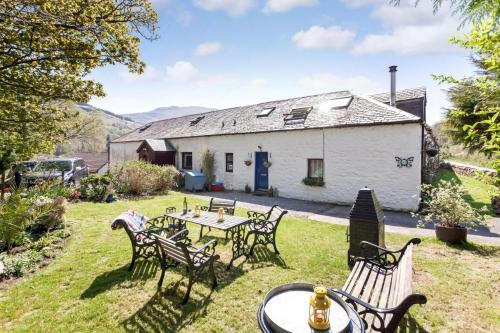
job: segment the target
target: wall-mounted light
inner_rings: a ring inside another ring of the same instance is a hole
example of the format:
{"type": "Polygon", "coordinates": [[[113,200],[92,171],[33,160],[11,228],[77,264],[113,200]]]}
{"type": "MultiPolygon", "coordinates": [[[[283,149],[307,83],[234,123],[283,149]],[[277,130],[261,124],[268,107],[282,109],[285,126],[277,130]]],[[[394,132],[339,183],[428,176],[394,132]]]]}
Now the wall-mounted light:
{"type": "Polygon", "coordinates": [[[261,153],[262,151],[262,146],[260,145],[258,145],[258,148],[261,153]]]}

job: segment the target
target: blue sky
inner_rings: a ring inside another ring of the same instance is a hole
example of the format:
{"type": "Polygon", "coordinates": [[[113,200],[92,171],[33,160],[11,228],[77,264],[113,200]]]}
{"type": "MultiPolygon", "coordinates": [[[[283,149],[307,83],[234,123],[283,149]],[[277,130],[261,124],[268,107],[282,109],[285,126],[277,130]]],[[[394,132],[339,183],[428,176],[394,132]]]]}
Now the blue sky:
{"type": "Polygon", "coordinates": [[[389,91],[388,65],[398,65],[397,89],[426,86],[428,94],[428,120],[431,124],[438,121],[447,102],[443,87],[432,80],[431,74],[452,74],[458,77],[468,75],[473,71],[468,54],[448,42],[448,38],[456,32],[460,22],[446,7],[433,16],[430,0],[422,0],[417,8],[404,0],[398,9],[381,0],[153,0],[153,5],[159,15],[160,38],[154,42],[145,41],[140,45],[141,57],[148,66],[141,76],[129,74],[124,66],[111,66],[94,71],[92,77],[103,84],[107,94],[106,98],[92,99],[92,104],[117,113],[144,112],[158,107],[174,105],[185,106],[194,105],[221,108],[331,91],[348,89],[359,94],[389,91]]]}

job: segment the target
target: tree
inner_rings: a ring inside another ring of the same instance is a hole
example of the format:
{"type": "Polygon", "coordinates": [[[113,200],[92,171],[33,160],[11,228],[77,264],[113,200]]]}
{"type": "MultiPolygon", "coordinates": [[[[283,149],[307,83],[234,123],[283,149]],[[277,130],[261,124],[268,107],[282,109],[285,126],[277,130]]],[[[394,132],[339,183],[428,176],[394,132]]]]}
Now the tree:
{"type": "Polygon", "coordinates": [[[470,151],[478,151],[489,157],[493,157],[496,169],[500,169],[500,47],[500,35],[498,18],[485,18],[482,22],[474,23],[469,36],[463,36],[463,38],[452,38],[452,42],[472,51],[474,55],[474,62],[479,68],[477,75],[458,80],[449,76],[435,76],[438,81],[453,84],[448,93],[453,106],[445,112],[445,125],[446,131],[452,139],[463,144],[470,151]]]}
{"type": "MultiPolygon", "coordinates": [[[[500,12],[500,7],[498,4],[498,0],[432,0],[434,13],[435,13],[446,3],[450,5],[453,11],[453,13],[461,16],[464,23],[475,21],[480,21],[489,16],[498,17],[500,12]]],[[[400,4],[401,0],[390,0],[391,3],[397,6],[400,4]]],[[[416,6],[422,1],[420,0],[414,0],[415,6],[416,6]]]]}
{"type": "Polygon", "coordinates": [[[10,0],[0,2],[0,89],[0,159],[0,164],[5,169],[11,160],[29,158],[35,153],[53,150],[54,144],[66,140],[68,130],[78,115],[67,101],[86,102],[93,96],[104,96],[103,86],[87,77],[92,70],[109,64],[113,65],[120,63],[126,65],[131,72],[142,73],[145,65],[139,58],[138,46],[141,39],[152,40],[156,38],[157,17],[150,3],[144,0],[10,0]]]}

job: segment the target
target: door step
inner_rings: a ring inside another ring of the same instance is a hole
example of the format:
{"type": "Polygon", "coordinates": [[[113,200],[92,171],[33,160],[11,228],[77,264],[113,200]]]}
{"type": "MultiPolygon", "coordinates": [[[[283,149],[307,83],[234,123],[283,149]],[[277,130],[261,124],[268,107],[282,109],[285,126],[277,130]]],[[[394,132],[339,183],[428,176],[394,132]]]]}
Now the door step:
{"type": "Polygon", "coordinates": [[[268,196],[268,191],[266,190],[257,190],[253,192],[253,195],[258,196],[268,196]]]}

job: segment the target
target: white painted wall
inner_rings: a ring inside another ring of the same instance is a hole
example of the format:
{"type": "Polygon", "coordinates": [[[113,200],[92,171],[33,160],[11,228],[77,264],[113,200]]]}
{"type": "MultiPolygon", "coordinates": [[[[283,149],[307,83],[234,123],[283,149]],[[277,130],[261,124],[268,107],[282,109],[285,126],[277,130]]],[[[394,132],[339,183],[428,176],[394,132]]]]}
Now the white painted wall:
{"type": "MultiPolygon", "coordinates": [[[[420,177],[420,164],[421,126],[416,124],[378,126],[296,131],[175,139],[169,140],[178,151],[177,160],[180,164],[180,153],[185,152],[193,152],[193,169],[199,171],[202,154],[207,148],[215,152],[217,180],[223,181],[227,189],[243,190],[246,184],[253,188],[255,165],[246,166],[243,161],[250,158],[254,161],[257,146],[262,146],[262,150],[269,153],[272,165],[269,169],[269,185],[279,189],[279,196],[294,198],[344,204],[352,204],[360,188],[367,186],[374,189],[379,200],[384,208],[399,210],[417,210],[418,204],[420,177]],[[302,179],[307,176],[307,158],[323,158],[325,187],[310,187],[302,184],[302,179]],[[413,155],[414,161],[412,168],[398,168],[394,156],[406,158],[413,155]],[[225,153],[234,153],[234,173],[225,172],[225,153]]],[[[111,163],[137,158],[136,150],[141,142],[131,143],[111,143],[111,163]]]]}

